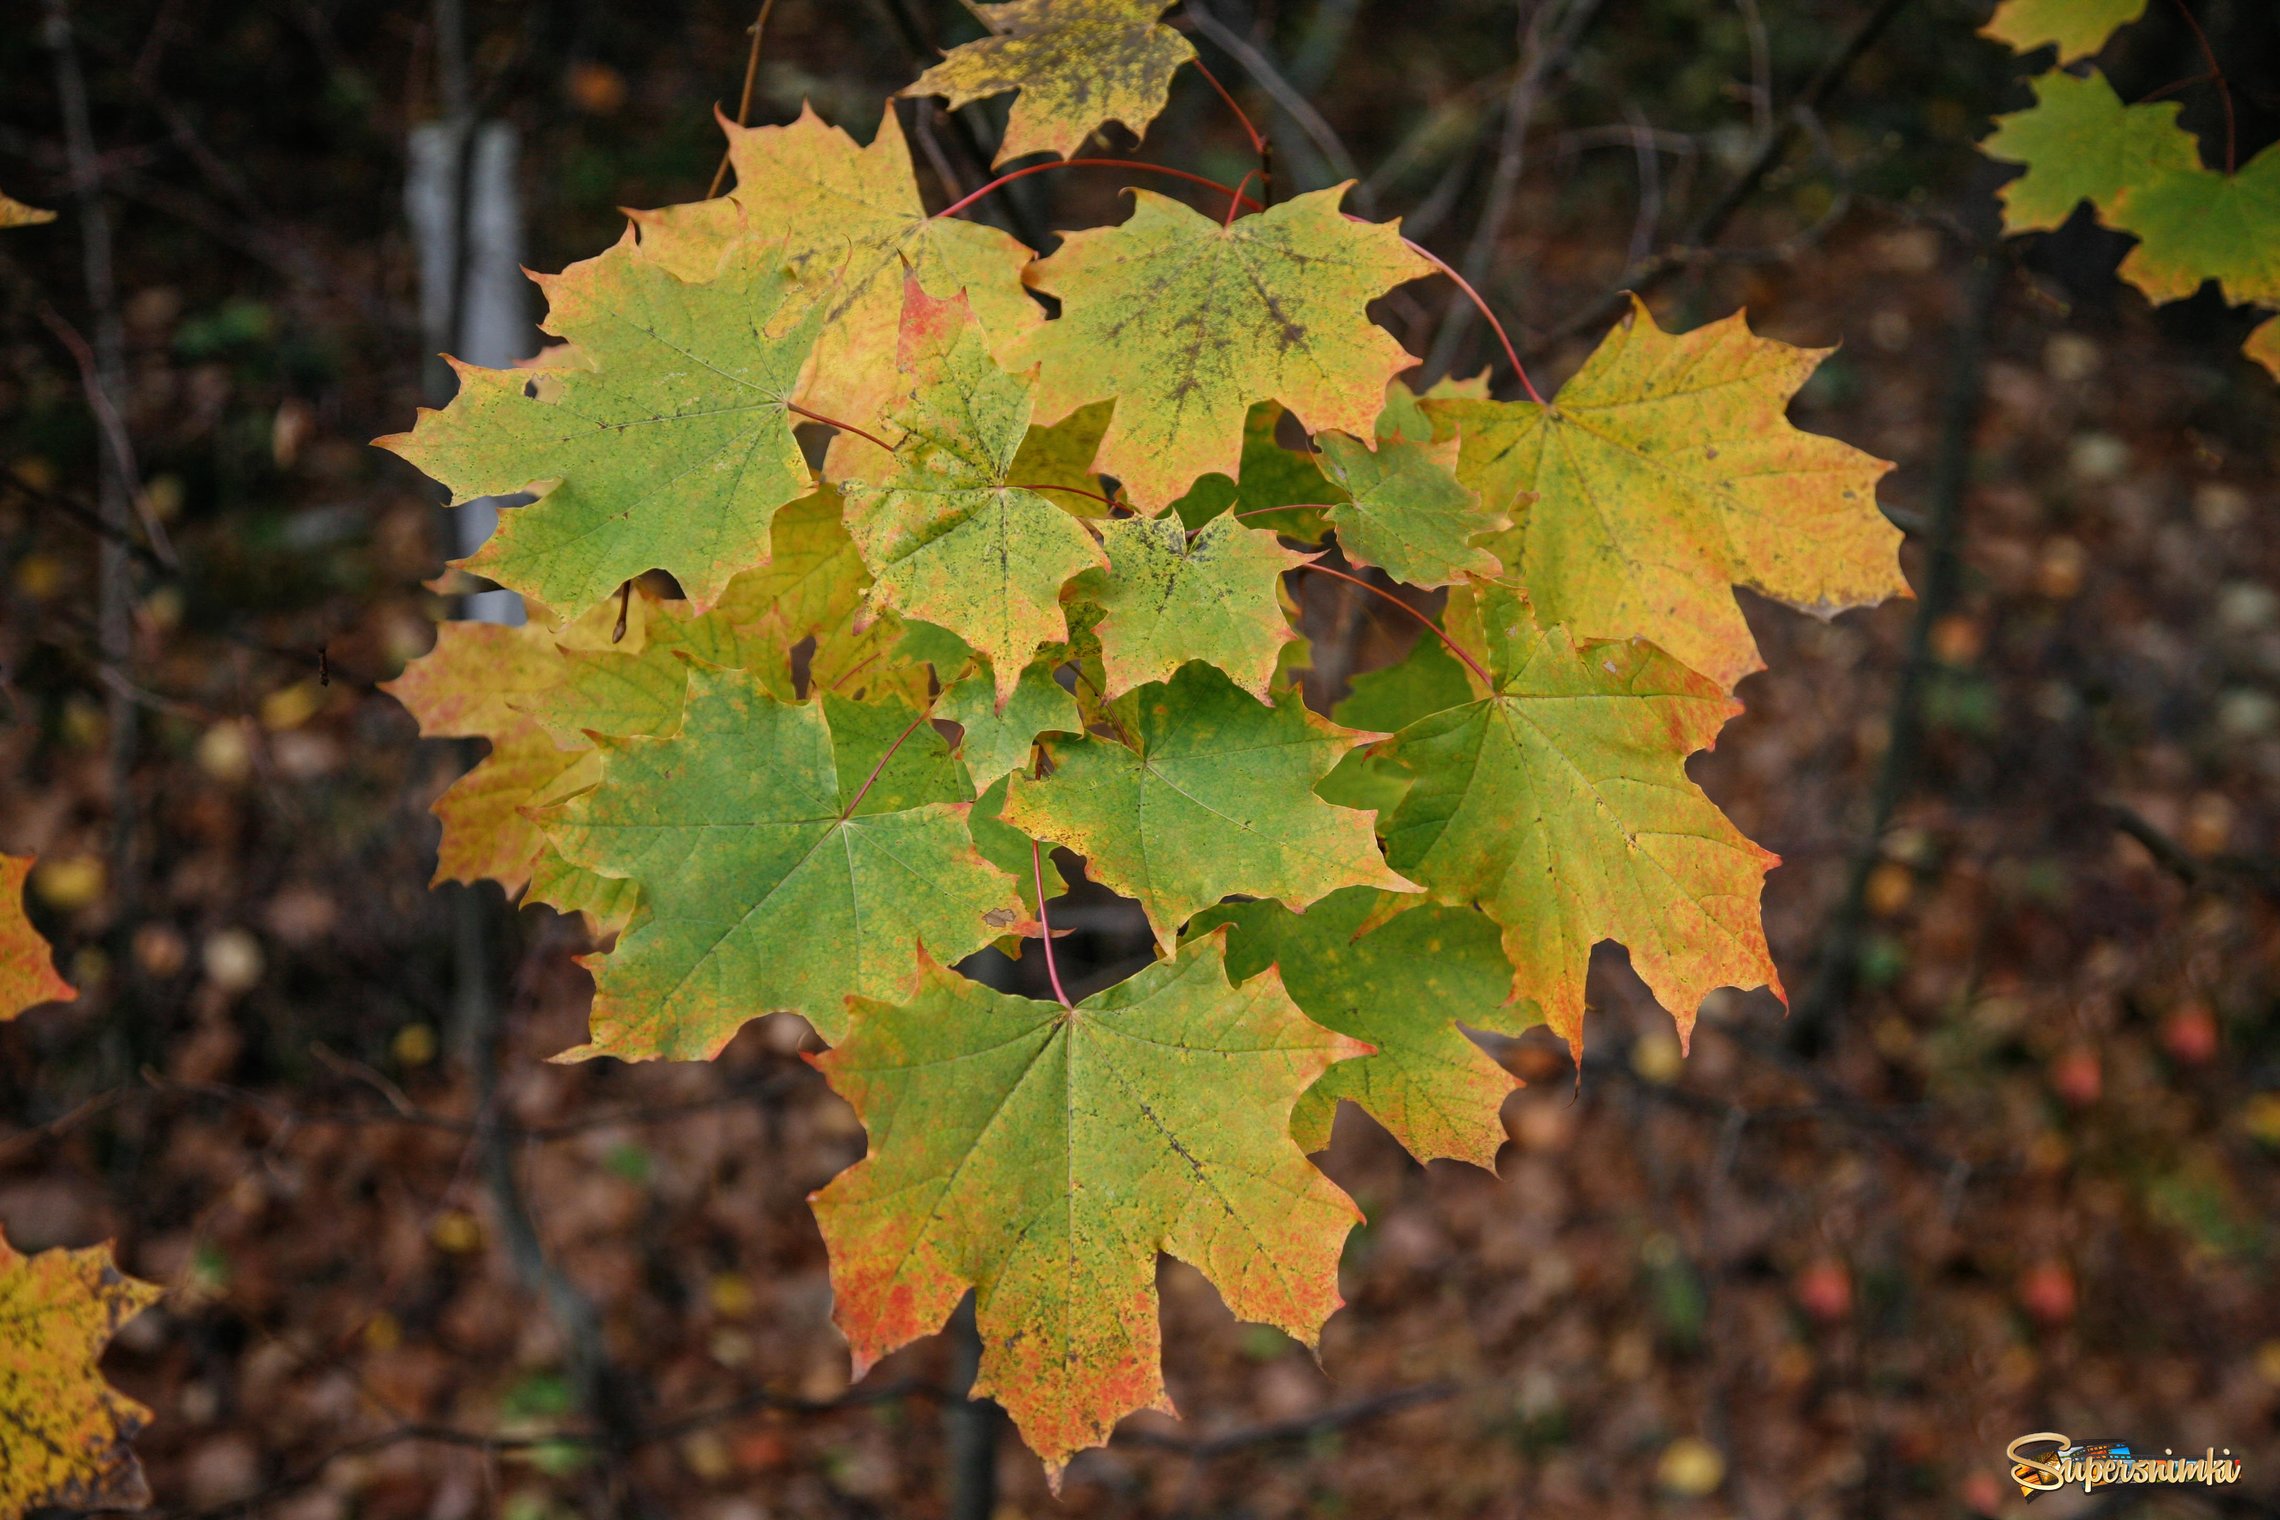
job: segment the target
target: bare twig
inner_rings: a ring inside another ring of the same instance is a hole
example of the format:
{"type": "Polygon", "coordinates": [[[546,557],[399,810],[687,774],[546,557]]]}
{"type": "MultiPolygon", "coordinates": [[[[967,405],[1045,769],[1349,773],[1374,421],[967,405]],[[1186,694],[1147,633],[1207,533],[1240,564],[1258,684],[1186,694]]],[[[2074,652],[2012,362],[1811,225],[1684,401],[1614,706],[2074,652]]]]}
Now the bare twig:
{"type": "MultiPolygon", "coordinates": [[[[1526,137],[1544,85],[1569,54],[1578,36],[1597,10],[1601,0],[1542,0],[1529,11],[1521,31],[1519,64],[1506,100],[1497,156],[1483,208],[1460,266],[1466,280],[1476,287],[1487,282],[1525,161],[1526,137]]],[[[1445,308],[1440,328],[1424,364],[1427,375],[1444,374],[1454,360],[1475,312],[1470,305],[1453,296],[1445,308]]]]}
{"type": "Polygon", "coordinates": [[[1265,53],[1194,0],[1187,0],[1182,13],[1197,30],[1230,56],[1275,103],[1319,153],[1336,180],[1357,182],[1349,193],[1354,209],[1374,219],[1374,202],[1353,157],[1330,124],[1300,90],[1290,83],[1265,53]]]}
{"type": "MultiPolygon", "coordinates": [[[[738,127],[748,125],[762,47],[763,37],[776,0],[763,0],[756,19],[748,29],[750,44],[735,121],[738,127]]],[[[731,151],[725,148],[706,192],[707,199],[718,196],[731,166],[731,151]]]]}
{"type": "Polygon", "coordinates": [[[1542,335],[1536,347],[1548,347],[1604,325],[1621,308],[1631,293],[1642,293],[1694,262],[1699,251],[1713,242],[1740,209],[1749,202],[1810,118],[1826,104],[1856,63],[1911,0],[1880,0],[1806,83],[1776,129],[1709,206],[1686,229],[1671,248],[1632,265],[1601,298],[1586,303],[1542,335]]]}
{"type": "Polygon", "coordinates": [[[1907,655],[1895,693],[1888,741],[1870,802],[1870,814],[1841,896],[1822,935],[1819,964],[1808,990],[1791,1011],[1788,1034],[1792,1048],[1807,1054],[1818,1050],[1826,1040],[1829,1025],[1856,984],[1868,882],[1881,858],[1883,836],[1913,776],[1923,731],[1922,694],[1933,675],[1932,631],[1960,589],[1962,565],[1960,547],[1974,436],[1983,397],[1985,350],[2006,268],[1990,249],[1978,257],[1965,313],[1957,333],[1940,439],[1928,492],[1930,502],[1927,556],[1907,655]]]}

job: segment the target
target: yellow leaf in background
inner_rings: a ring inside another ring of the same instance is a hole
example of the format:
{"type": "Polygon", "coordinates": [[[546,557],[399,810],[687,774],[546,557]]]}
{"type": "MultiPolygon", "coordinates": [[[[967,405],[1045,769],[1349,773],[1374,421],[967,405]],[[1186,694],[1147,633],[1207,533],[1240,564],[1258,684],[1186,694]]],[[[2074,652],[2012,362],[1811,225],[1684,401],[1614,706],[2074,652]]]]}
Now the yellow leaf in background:
{"type": "Polygon", "coordinates": [[[47,223],[55,220],[56,215],[54,211],[34,207],[15,200],[0,192],[0,229],[6,229],[47,223]]]}
{"type": "Polygon", "coordinates": [[[1107,121],[1118,121],[1139,137],[1163,109],[1174,74],[1196,54],[1187,39],[1158,20],[1171,0],[1011,0],[1007,3],[971,7],[994,35],[956,47],[902,92],[905,96],[940,95],[953,107],[1018,89],[995,161],[998,165],[1041,151],[1071,158],[1107,121]]]}
{"type": "Polygon", "coordinates": [[[130,1444],[151,1418],[149,1411],[106,1385],[96,1363],[117,1328],[162,1297],[161,1289],[120,1274],[107,1246],[21,1255],[0,1235],[0,1427],[0,1516],[12,1520],[35,1510],[137,1508],[149,1502],[148,1490],[130,1444]]]}
{"type": "Polygon", "coordinates": [[[77,992],[55,972],[50,946],[26,918],[23,911],[24,888],[33,863],[29,857],[0,856],[0,1020],[7,1020],[40,1003],[72,1001],[77,992]]]}
{"type": "Polygon", "coordinates": [[[2003,0],[1980,34],[2005,42],[2021,54],[2055,43],[2060,65],[2101,50],[2114,31],[2143,17],[2146,0],[2003,0]]]}

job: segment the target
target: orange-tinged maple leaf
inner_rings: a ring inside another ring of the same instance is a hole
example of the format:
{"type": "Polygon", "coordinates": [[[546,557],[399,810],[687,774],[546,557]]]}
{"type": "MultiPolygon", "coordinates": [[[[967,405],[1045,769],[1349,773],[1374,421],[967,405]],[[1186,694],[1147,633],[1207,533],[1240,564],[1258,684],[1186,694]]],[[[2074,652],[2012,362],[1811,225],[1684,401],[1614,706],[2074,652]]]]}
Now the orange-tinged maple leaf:
{"type": "Polygon", "coordinates": [[[51,948],[23,914],[24,885],[34,862],[32,858],[0,855],[0,1021],[7,1020],[40,1003],[72,1001],[78,994],[54,969],[51,948]]]}
{"type": "Polygon", "coordinates": [[[915,994],[900,1005],[855,998],[847,1038],[816,1063],[870,1131],[870,1154],[813,1199],[831,1259],[837,1319],[861,1373],[887,1353],[940,1327],[968,1287],[974,1288],[983,1353],[974,1393],[1000,1402],[1055,1481],[1072,1453],[1104,1441],[1120,1416],[1144,1408],[1171,1411],[1160,1373],[1155,1274],[1160,1251],[1200,1268],[1237,1316],[1274,1324],[1310,1345],[1337,1306],[1337,1259],[1359,1211],[1299,1150],[1287,1131],[1294,1101],[1334,1061],[1367,1053],[1366,1047],[1306,1020],[1270,969],[1229,987],[1221,930],[1072,1008],[1005,995],[925,962],[915,994]]]}
{"type": "Polygon", "coordinates": [[[906,141],[890,104],[870,145],[864,146],[805,107],[789,125],[746,128],[722,121],[737,182],[730,196],[635,214],[646,251],[677,272],[692,277],[713,266],[726,243],[746,224],[763,229],[809,294],[823,305],[823,330],[793,400],[826,416],[872,430],[901,388],[894,364],[906,272],[938,299],[964,294],[997,348],[1044,320],[1044,313],[1022,288],[1021,273],[1033,251],[997,229],[952,218],[929,218],[921,201],[906,141]]]}
{"type": "Polygon", "coordinates": [[[1350,221],[1338,211],[1344,185],[1300,196],[1227,225],[1153,192],[1134,190],[1134,213],[1121,225],[1068,233],[1058,251],[1028,268],[1028,283],[1062,302],[1061,315],[1014,345],[1007,362],[1039,365],[1037,412],[1052,420],[1099,399],[1117,402],[1094,466],[1119,480],[1135,502],[1152,511],[1172,503],[1205,473],[1239,474],[1247,413],[1255,401],[1278,400],[1311,431],[1331,429],[1369,437],[1393,375],[1416,363],[1392,336],[1367,320],[1367,302],[1432,268],[1402,243],[1396,226],[1350,221]]]}
{"type": "Polygon", "coordinates": [[[116,1329],[162,1297],[162,1290],[119,1273],[108,1246],[42,1252],[27,1259],[0,1234],[0,1517],[14,1520],[35,1510],[136,1508],[148,1503],[149,1493],[130,1443],[150,1420],[150,1411],[107,1386],[96,1363],[116,1329]]]}
{"type": "Polygon", "coordinates": [[[1463,433],[1458,475],[1492,502],[1530,491],[1517,561],[1507,561],[1543,622],[1565,627],[1577,641],[1644,637],[1727,688],[1764,665],[1730,588],[1735,583],[1819,616],[1909,593],[1896,558],[1902,534],[1876,508],[1876,483],[1891,465],[1835,439],[1798,431],[1784,417],[1788,401],[1827,354],[1752,336],[1740,314],[1683,334],[1665,333],[1634,297],[1633,309],[1550,404],[1428,399],[1425,410],[1463,433]]]}
{"type": "Polygon", "coordinates": [[[1723,986],[1780,988],[1759,915],[1762,878],[1778,859],[1747,840],[1685,773],[1686,757],[1709,746],[1737,705],[1723,689],[1641,641],[1578,646],[1565,629],[1540,627],[1525,602],[1507,587],[1482,584],[1452,597],[1448,625],[1460,643],[1488,651],[1494,687],[1469,702],[1417,720],[1393,735],[1384,752],[1416,778],[1382,825],[1389,863],[1446,904],[1476,903],[1503,927],[1503,947],[1515,970],[1514,997],[1537,1003],[1548,1025],[1581,1052],[1588,953],[1603,939],[1625,944],[1635,970],[1688,1035],[1703,997],[1723,986]]]}
{"type": "Polygon", "coordinates": [[[953,109],[999,94],[1018,90],[995,161],[996,165],[1042,151],[1072,157],[1092,134],[1114,119],[1141,136],[1165,105],[1174,74],[1196,55],[1187,38],[1158,21],[1172,0],[1011,0],[971,8],[993,35],[954,48],[901,93],[907,96],[942,95],[953,109]]]}

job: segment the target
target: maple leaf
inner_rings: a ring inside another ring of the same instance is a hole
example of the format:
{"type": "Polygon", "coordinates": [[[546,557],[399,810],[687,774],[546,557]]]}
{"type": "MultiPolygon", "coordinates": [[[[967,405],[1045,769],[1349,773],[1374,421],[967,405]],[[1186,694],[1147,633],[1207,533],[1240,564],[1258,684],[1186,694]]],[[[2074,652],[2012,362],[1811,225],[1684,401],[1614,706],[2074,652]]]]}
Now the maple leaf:
{"type": "Polygon", "coordinates": [[[78,993],[55,971],[50,946],[27,919],[23,908],[25,883],[34,862],[32,858],[0,855],[0,1021],[6,1021],[41,1003],[73,1001],[78,993]]]}
{"type": "Polygon", "coordinates": [[[1437,902],[1478,905],[1504,928],[1503,948],[1515,968],[1514,997],[1538,1003],[1548,1024],[1580,1054],[1585,970],[1592,945],[1604,939],[1626,944],[1635,970],[1688,1034],[1701,999],[1721,985],[1780,987],[1757,912],[1763,876],[1777,859],[1748,841],[1685,774],[1685,757],[1708,746],[1738,705],[1717,685],[1641,641],[1578,646],[1567,629],[1539,627],[1526,603],[1507,588],[1486,584],[1452,599],[1450,631],[1489,650],[1494,690],[1401,729],[1384,749],[1415,778],[1384,827],[1389,864],[1420,882],[1437,902]]]}
{"type": "Polygon", "coordinates": [[[765,657],[747,666],[763,676],[778,695],[788,699],[794,695],[790,648],[847,621],[859,606],[870,577],[842,521],[842,502],[837,488],[827,486],[780,509],[771,526],[769,562],[734,579],[714,611],[748,640],[765,648],[765,657]]]}
{"type": "Polygon", "coordinates": [[[2280,317],[2269,318],[2251,331],[2244,343],[2244,353],[2267,369],[2276,379],[2280,379],[2280,317]]]}
{"type": "Polygon", "coordinates": [[[1140,137],[1166,104],[1173,75],[1196,54],[1187,39],[1157,19],[1173,0],[1012,0],[971,8],[993,35],[954,48],[900,93],[906,96],[940,95],[953,110],[979,100],[1018,89],[994,163],[998,165],[1041,151],[1073,157],[1091,135],[1113,119],[1140,137]]]}
{"type": "Polygon", "coordinates": [[[858,427],[874,429],[901,387],[885,357],[895,351],[907,273],[931,295],[949,299],[963,290],[993,342],[1001,347],[1044,320],[1044,312],[1022,287],[1021,272],[1034,253],[1002,230],[953,218],[929,218],[921,201],[907,144],[891,103],[868,147],[824,121],[805,105],[789,125],[746,128],[721,120],[737,182],[731,196],[633,214],[643,233],[643,247],[679,273],[701,273],[715,266],[720,249],[746,225],[761,228],[823,310],[823,329],[794,399],[801,405],[858,427]]]}
{"type": "Polygon", "coordinates": [[[1012,466],[1028,431],[1032,404],[1028,385],[998,368],[964,297],[938,301],[909,281],[898,360],[914,384],[910,400],[890,415],[897,436],[892,470],[880,481],[846,481],[850,531],[872,574],[871,606],[892,605],[908,616],[946,627],[990,660],[1003,704],[1036,648],[1068,636],[1058,593],[1073,574],[1103,561],[1100,551],[1079,522],[1035,492],[1010,484],[1012,466]]]}
{"type": "Polygon", "coordinates": [[[553,482],[537,502],[501,513],[499,528],[465,567],[549,604],[583,611],[650,568],[668,570],[700,611],[718,597],[734,574],[765,561],[770,521],[780,507],[811,489],[787,409],[794,382],[816,341],[822,313],[813,309],[779,335],[768,330],[793,288],[776,249],[750,237],[730,243],[707,280],[685,281],[642,253],[629,236],[610,250],[540,282],[550,300],[547,330],[572,342],[581,363],[550,368],[542,390],[524,369],[491,370],[454,362],[461,391],[443,411],[423,410],[412,432],[376,440],[449,487],[457,503],[553,482]]]}
{"type": "Polygon", "coordinates": [[[1079,734],[1084,723],[1074,698],[1055,680],[1051,664],[1039,661],[1022,670],[1014,693],[1001,710],[997,705],[994,678],[984,673],[968,677],[943,691],[940,714],[963,729],[958,752],[975,786],[985,789],[1027,761],[1034,742],[1043,733],[1079,734]]]}
{"type": "Polygon", "coordinates": [[[1190,539],[1177,517],[1119,519],[1106,523],[1101,532],[1110,567],[1093,598],[1106,614],[1097,627],[1107,682],[1104,695],[1112,698],[1139,685],[1168,679],[1186,662],[1197,659],[1216,666],[1261,702],[1267,702],[1282,646],[1294,638],[1279,597],[1282,575],[1313,557],[1281,547],[1272,533],[1253,529],[1225,514],[1212,519],[1190,539]]]}
{"type": "Polygon", "coordinates": [[[1043,781],[1015,775],[1003,816],[1013,828],[1081,853],[1102,883],[1139,901],[1160,943],[1169,947],[1186,918],[1231,894],[1278,898],[1298,907],[1350,884],[1416,890],[1379,858],[1370,814],[1325,803],[1310,790],[1347,750],[1368,737],[1335,726],[1290,697],[1265,707],[1210,666],[1190,663],[1166,683],[1141,687],[1110,706],[1126,743],[1091,737],[1045,741],[1054,769],[1043,781]]]}
{"type": "Polygon", "coordinates": [[[1464,432],[1459,476],[1485,493],[1512,488],[1533,493],[1513,571],[1543,619],[1583,641],[1643,636],[1728,688],[1764,664],[1729,586],[1739,584],[1821,616],[1908,592],[1896,559],[1901,533],[1876,509],[1876,481],[1892,466],[1835,439],[1798,431],[1785,420],[1786,404],[1827,353],[1753,337],[1740,314],[1683,334],[1665,334],[1635,297],[1632,310],[1546,408],[1527,402],[1428,400],[1426,409],[1464,432]]]}
{"type": "Polygon", "coordinates": [[[2206,280],[2217,280],[2228,303],[2280,306],[2280,146],[2266,149],[2231,176],[2201,167],[2196,158],[2181,167],[2161,169],[2142,180],[2124,186],[2105,211],[2108,224],[2141,239],[2117,271],[2158,304],[2191,296],[2206,280]]]}
{"type": "Polygon", "coordinates": [[[1101,1442],[1124,1413],[1171,1407],[1161,1380],[1155,1278],[1160,1251],[1198,1267],[1238,1317],[1272,1323],[1310,1345],[1340,1301],[1335,1280],[1342,1242],[1361,1214],[1288,1137],[1292,1102],[1329,1064],[1362,1048],[1306,1020],[1269,971],[1231,989],[1216,934],[1071,1008],[1002,994],[927,963],[913,997],[900,1005],[858,999],[847,1040],[816,1063],[870,1131],[870,1155],[817,1194],[813,1206],[831,1258],[835,1312],[861,1373],[890,1351],[938,1328],[970,1285],[984,1351],[973,1391],[1002,1405],[1055,1480],[1072,1453],[1101,1442]]]}
{"type": "Polygon", "coordinates": [[[2114,31],[2143,17],[2147,0],[2002,0],[1980,34],[2005,42],[2020,54],[2056,43],[2060,65],[2101,50],[2114,31]]]}
{"type": "MultiPolygon", "coordinates": [[[[1333,707],[1332,720],[1348,728],[1391,734],[1420,719],[1471,700],[1473,693],[1463,666],[1437,637],[1427,633],[1418,637],[1408,654],[1396,664],[1353,676],[1348,695],[1333,707]]],[[[1406,793],[1412,779],[1400,767],[1376,752],[1379,746],[1363,746],[1348,752],[1316,788],[1317,794],[1334,804],[1377,812],[1381,824],[1406,793]]]]}
{"type": "Polygon", "coordinates": [[[1337,1101],[1351,1100],[1379,1121],[1419,1160],[1454,1157],[1491,1169],[1506,1135],[1498,1114],[1502,1100],[1521,1084],[1459,1030],[1459,1024],[1515,1036],[1539,1021],[1531,1008],[1507,1003],[1513,978],[1494,923],[1475,909],[1423,904],[1362,887],[1333,893],[1298,915],[1276,902],[1257,901],[1214,907],[1199,915],[1190,931],[1228,924],[1227,973],[1238,985],[1272,965],[1279,970],[1287,994],[1310,1019],[1374,1048],[1371,1053],[1332,1066],[1301,1098],[1292,1117],[1292,1133],[1300,1148],[1313,1153],[1328,1146],[1337,1101]]]}
{"type": "Polygon", "coordinates": [[[1493,554],[1472,540],[1511,527],[1511,516],[1455,477],[1461,447],[1455,436],[1437,444],[1398,437],[1383,439],[1374,450],[1358,439],[1332,431],[1316,437],[1323,470],[1349,497],[1326,514],[1348,559],[1381,569],[1398,581],[1425,588],[1445,586],[1465,575],[1495,576],[1502,568],[1493,554]]]}
{"type": "Polygon", "coordinates": [[[53,222],[56,217],[55,211],[34,207],[16,200],[0,192],[0,229],[9,229],[53,222]]]}
{"type": "Polygon", "coordinates": [[[1061,315],[1013,345],[1010,363],[1039,365],[1038,406],[1043,416],[1058,417],[1084,404],[1114,397],[1117,406],[1101,445],[1098,468],[1121,481],[1134,501],[1153,511],[1173,501],[1206,471],[1234,476],[1241,460],[1246,412],[1255,401],[1278,400],[1309,427],[1367,434],[1382,408],[1387,380],[1415,362],[1390,335],[1367,321],[1366,304],[1396,285],[1431,273],[1429,264],[1402,245],[1395,226],[1348,221],[1338,210],[1345,186],[1300,196],[1227,225],[1153,192],[1134,190],[1134,213],[1121,225],[1068,233],[1056,253],[1030,266],[1024,278],[1061,302],[1061,315]]]}
{"type": "Polygon", "coordinates": [[[1246,523],[1283,535],[1318,544],[1327,532],[1323,509],[1344,499],[1343,489],[1325,477],[1311,454],[1284,447],[1277,437],[1285,412],[1278,404],[1267,402],[1253,406],[1246,415],[1238,476],[1207,472],[1171,508],[1192,532],[1223,512],[1239,512],[1246,523]]]}
{"type": "Polygon", "coordinates": [[[54,1249],[25,1258],[0,1234],[0,1516],[18,1517],[49,1509],[135,1509],[149,1503],[149,1492],[130,1444],[150,1420],[150,1411],[107,1386],[97,1366],[102,1350],[119,1327],[162,1297],[162,1289],[119,1273],[107,1245],[80,1250],[54,1249]]]}
{"type": "Polygon", "coordinates": [[[1020,914],[1008,879],[976,853],[965,820],[974,788],[922,713],[895,701],[782,703],[747,673],[692,667],[686,719],[671,739],[605,739],[600,784],[544,815],[545,830],[568,863],[638,885],[642,912],[610,953],[587,960],[596,977],[591,1042],[567,1057],[709,1059],[751,1018],[774,1011],[799,1012],[829,1041],[843,1033],[845,995],[894,996],[909,982],[914,940],[956,959],[977,950],[1020,914]]]}
{"type": "Polygon", "coordinates": [[[2029,80],[2037,98],[2034,107],[1996,118],[1996,130],[1980,146],[1989,158],[2024,164],[2027,172],[2001,189],[2006,231],[2015,233],[2059,228],[2084,199],[2103,209],[2127,186],[2142,183],[2159,173],[2200,168],[2193,139],[2177,126],[2178,102],[2124,105],[2103,75],[2093,72],[2083,79],[2057,70],[2029,80]]]}
{"type": "Polygon", "coordinates": [[[546,850],[546,837],[529,816],[529,810],[591,786],[598,775],[598,757],[593,750],[564,750],[535,719],[493,734],[489,753],[448,788],[430,808],[443,827],[432,883],[495,881],[511,900],[529,884],[535,864],[546,850]]]}
{"type": "MultiPolygon", "coordinates": [[[[491,751],[440,796],[431,809],[444,828],[433,882],[495,880],[511,897],[527,884],[546,843],[523,810],[590,782],[591,773],[580,774],[582,755],[567,749],[525,708],[566,682],[576,653],[608,649],[618,609],[606,604],[558,630],[536,622],[516,626],[464,621],[439,624],[435,645],[382,687],[413,714],[424,738],[486,738],[491,751]]],[[[625,646],[637,651],[646,646],[647,602],[637,597],[627,604],[625,646]]]]}

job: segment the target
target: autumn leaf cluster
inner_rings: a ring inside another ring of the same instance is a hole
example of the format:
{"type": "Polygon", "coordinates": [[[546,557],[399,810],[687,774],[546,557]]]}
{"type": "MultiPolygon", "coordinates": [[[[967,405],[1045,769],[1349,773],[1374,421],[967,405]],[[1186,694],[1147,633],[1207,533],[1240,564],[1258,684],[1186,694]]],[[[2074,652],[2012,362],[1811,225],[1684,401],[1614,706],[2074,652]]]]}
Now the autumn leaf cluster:
{"type": "MultiPolygon", "coordinates": [[[[1204,207],[1138,187],[1120,224],[1064,231],[1044,256],[994,228],[926,209],[892,108],[866,145],[817,116],[729,131],[732,194],[637,215],[617,246],[542,281],[554,345],[516,369],[460,367],[457,398],[384,443],[464,500],[522,496],[466,570],[524,595],[526,625],[452,623],[391,688],[430,736],[486,740],[489,752],[441,798],[440,880],[484,881],[587,918],[597,934],[590,1039],[572,1057],[707,1059],[756,1016],[800,1014],[830,1047],[817,1064],[867,1126],[871,1154],[816,1197],[843,1328],[861,1366],[936,1328],[971,1288],[985,1347],[981,1380],[1053,1471],[1138,1407],[1162,1407],[1153,1280],[1161,1251],[1201,1267],[1236,1312],[1312,1341],[1338,1302],[1336,1266],[1356,1208],[1312,1163],[1339,1100],[1359,1104],[1417,1155],[1493,1164],[1510,1077],[1465,1030],[1513,1034],[1542,1021],[1580,1050],[1589,952],[1613,940],[1685,1030],[1712,989],[1779,986],[1757,907],[1770,856],[1743,837],[1685,771],[1736,708],[1734,685],[1760,665],[1734,586],[1825,616],[1904,591],[1875,491],[1884,463],[1788,425],[1784,408],[1822,355],[1754,337],[1740,316],[1672,335],[1636,306],[1553,402],[1497,398],[1486,380],[1413,387],[1413,358],[1367,315],[1371,301],[1437,267],[1394,226],[1345,215],[1341,187],[1263,204],[1238,188],[1204,207]],[[1014,998],[954,969],[988,945],[1049,957],[1051,904],[1071,860],[1144,913],[1159,959],[1083,1001],[1014,998]],[[1336,574],[1410,608],[1417,644],[1320,713],[1304,701],[1296,588],[1336,574]]],[[[954,51],[909,88],[958,102],[1018,91],[1000,160],[1077,152],[1107,120],[1143,131],[1193,50],[1144,0],[1023,0],[980,8],[992,35],[954,51]]]]}

